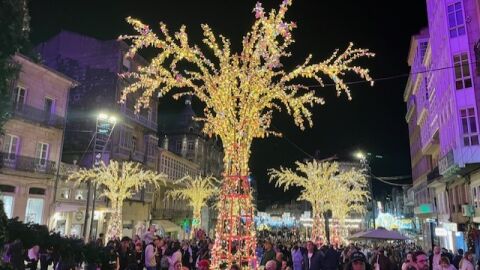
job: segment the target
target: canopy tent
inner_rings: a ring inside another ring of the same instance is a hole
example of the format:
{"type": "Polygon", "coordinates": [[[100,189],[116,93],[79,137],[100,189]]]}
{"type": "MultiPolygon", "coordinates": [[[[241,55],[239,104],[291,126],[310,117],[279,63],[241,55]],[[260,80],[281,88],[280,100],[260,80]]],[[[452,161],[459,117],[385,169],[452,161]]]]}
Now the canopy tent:
{"type": "Polygon", "coordinates": [[[362,232],[357,233],[349,237],[349,239],[355,240],[356,239],[362,239],[383,240],[408,240],[409,238],[396,231],[390,231],[383,228],[378,228],[374,230],[369,230],[362,232]]]}

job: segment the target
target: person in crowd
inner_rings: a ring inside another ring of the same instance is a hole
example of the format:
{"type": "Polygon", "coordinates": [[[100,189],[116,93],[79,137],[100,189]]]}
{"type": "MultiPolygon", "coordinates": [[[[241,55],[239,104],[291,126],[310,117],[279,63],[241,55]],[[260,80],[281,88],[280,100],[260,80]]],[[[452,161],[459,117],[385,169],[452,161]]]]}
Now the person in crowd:
{"type": "Polygon", "coordinates": [[[429,262],[429,258],[425,252],[421,251],[416,251],[418,252],[414,253],[413,259],[416,267],[416,270],[428,270],[430,266],[429,262]]]}
{"type": "Polygon", "coordinates": [[[347,270],[370,270],[370,266],[367,262],[366,256],[361,252],[359,251],[355,251],[357,252],[352,253],[349,259],[349,262],[346,264],[344,269],[347,270]]]}
{"type": "Polygon", "coordinates": [[[303,256],[302,251],[298,243],[294,245],[291,251],[292,256],[293,270],[302,270],[303,266],[303,256]]]}
{"type": "Polygon", "coordinates": [[[313,242],[312,241],[308,241],[306,245],[306,252],[304,255],[303,266],[303,270],[315,270],[322,269],[323,253],[322,255],[321,251],[317,250],[313,242]]]}
{"type": "Polygon", "coordinates": [[[440,266],[441,270],[457,270],[450,262],[449,258],[446,256],[442,256],[440,260],[440,266]]]}
{"type": "Polygon", "coordinates": [[[403,263],[401,267],[401,270],[415,270],[416,265],[415,264],[413,260],[413,254],[414,253],[410,252],[406,254],[406,256],[405,261],[403,263]]]}
{"type": "Polygon", "coordinates": [[[102,261],[102,270],[118,270],[120,269],[119,256],[118,251],[117,253],[118,246],[116,242],[112,240],[110,240],[105,248],[104,257],[102,261]]]}
{"type": "Polygon", "coordinates": [[[373,258],[372,263],[374,267],[375,270],[393,270],[392,268],[392,264],[389,258],[385,256],[385,251],[383,247],[379,247],[381,248],[378,248],[377,253],[373,258]]]}
{"type": "Polygon", "coordinates": [[[192,254],[192,250],[189,244],[185,241],[182,246],[181,253],[182,259],[182,263],[183,267],[188,269],[192,269],[193,258],[192,254]]]}
{"type": "Polygon", "coordinates": [[[145,261],[144,255],[142,242],[141,240],[137,240],[135,243],[135,252],[134,250],[136,264],[138,270],[143,270],[145,261]]]}
{"type": "Polygon", "coordinates": [[[473,264],[473,253],[471,252],[465,252],[464,256],[460,263],[459,264],[459,270],[474,270],[475,268],[473,264]]]}
{"type": "Polygon", "coordinates": [[[198,268],[196,269],[201,270],[209,270],[209,261],[204,259],[205,260],[201,260],[198,264],[198,268]]]}
{"type": "Polygon", "coordinates": [[[440,270],[440,260],[442,256],[440,246],[436,245],[435,245],[433,249],[433,253],[429,258],[430,268],[428,269],[433,270],[440,270]]]}
{"type": "Polygon", "coordinates": [[[462,260],[464,253],[463,249],[458,249],[457,253],[454,257],[452,261],[452,264],[456,267],[454,268],[459,269],[459,265],[461,260],[462,260]]]}
{"type": "Polygon", "coordinates": [[[131,245],[132,243],[130,238],[125,236],[126,237],[123,237],[120,244],[120,248],[118,250],[120,269],[121,270],[130,270],[136,268],[136,259],[134,251],[131,245]]]}
{"type": "Polygon", "coordinates": [[[275,260],[277,263],[277,270],[280,270],[282,265],[283,260],[284,261],[283,257],[283,253],[279,251],[280,252],[276,252],[275,259],[275,260]]]}
{"type": "Polygon", "coordinates": [[[340,260],[340,254],[334,249],[333,245],[328,245],[330,246],[325,246],[324,253],[325,254],[323,264],[323,270],[334,270],[338,269],[339,264],[340,260]]]}
{"type": "Polygon", "coordinates": [[[183,269],[182,262],[180,261],[178,261],[173,264],[173,268],[171,269],[177,270],[181,270],[183,269]]]}
{"type": "Polygon", "coordinates": [[[26,259],[28,263],[27,264],[27,269],[34,270],[36,270],[38,266],[38,262],[40,257],[40,249],[39,245],[35,245],[29,249],[28,250],[26,259]]]}
{"type": "Polygon", "coordinates": [[[168,270],[175,270],[175,264],[182,261],[182,256],[180,244],[178,241],[173,241],[175,242],[172,242],[170,247],[170,251],[168,254],[169,267],[168,270]]]}
{"type": "Polygon", "coordinates": [[[265,265],[265,270],[278,270],[277,268],[277,264],[276,260],[269,260],[265,265]]]}
{"type": "Polygon", "coordinates": [[[157,268],[157,262],[156,257],[158,253],[157,246],[158,246],[160,242],[160,238],[158,236],[154,236],[153,241],[153,243],[150,243],[146,245],[145,252],[145,266],[147,270],[156,270],[157,268]]]}
{"type": "Polygon", "coordinates": [[[266,266],[266,263],[271,260],[274,260],[276,255],[274,249],[273,251],[273,246],[271,242],[268,240],[266,240],[264,244],[264,253],[262,259],[260,263],[260,266],[266,266]]]}
{"type": "Polygon", "coordinates": [[[142,239],[146,245],[150,244],[154,239],[156,235],[155,236],[156,230],[156,229],[154,225],[150,225],[150,226],[143,236],[142,239]]]}

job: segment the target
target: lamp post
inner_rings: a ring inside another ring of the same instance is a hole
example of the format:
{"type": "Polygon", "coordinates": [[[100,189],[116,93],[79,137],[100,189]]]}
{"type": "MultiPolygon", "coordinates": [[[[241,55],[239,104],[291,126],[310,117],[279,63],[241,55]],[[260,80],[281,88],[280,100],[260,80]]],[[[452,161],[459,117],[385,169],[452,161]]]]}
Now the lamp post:
{"type": "MultiPolygon", "coordinates": [[[[365,153],[362,151],[358,151],[353,154],[356,159],[359,160],[363,168],[366,170],[369,177],[369,191],[371,195],[371,201],[372,217],[372,221],[373,229],[376,229],[375,218],[376,220],[376,210],[375,201],[373,195],[373,185],[372,176],[370,172],[371,169],[369,165],[369,160],[372,156],[372,154],[370,153],[365,153]]],[[[381,159],[384,157],[380,155],[375,155],[374,158],[381,159]]]]}
{"type": "MultiPolygon", "coordinates": [[[[98,167],[103,159],[103,155],[107,146],[112,133],[117,122],[116,117],[103,113],[98,113],[96,120],[96,129],[94,135],[94,144],[92,154],[92,167],[98,167]]],[[[92,204],[91,217],[89,214],[89,209],[91,186],[91,181],[88,182],[87,201],[85,214],[84,227],[83,234],[85,242],[88,242],[89,237],[91,233],[93,226],[97,187],[96,182],[94,185],[92,199],[92,204]],[[90,217],[90,224],[89,229],[87,234],[88,218],[90,217]]]]}

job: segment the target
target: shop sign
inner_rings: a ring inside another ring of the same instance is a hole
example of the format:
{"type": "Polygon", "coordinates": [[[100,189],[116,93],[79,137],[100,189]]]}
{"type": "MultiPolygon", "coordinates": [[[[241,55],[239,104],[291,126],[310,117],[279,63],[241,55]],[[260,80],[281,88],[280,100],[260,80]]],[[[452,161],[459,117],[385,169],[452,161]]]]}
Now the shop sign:
{"type": "Polygon", "coordinates": [[[455,168],[454,159],[454,155],[453,150],[450,150],[449,152],[438,161],[439,174],[444,175],[448,174],[450,172],[455,168]]]}
{"type": "Polygon", "coordinates": [[[440,237],[443,236],[447,236],[447,230],[445,228],[437,227],[435,229],[435,235],[440,237]]]}
{"type": "Polygon", "coordinates": [[[456,231],[458,231],[458,227],[456,223],[444,223],[443,222],[442,227],[448,231],[458,232],[456,231]]]}

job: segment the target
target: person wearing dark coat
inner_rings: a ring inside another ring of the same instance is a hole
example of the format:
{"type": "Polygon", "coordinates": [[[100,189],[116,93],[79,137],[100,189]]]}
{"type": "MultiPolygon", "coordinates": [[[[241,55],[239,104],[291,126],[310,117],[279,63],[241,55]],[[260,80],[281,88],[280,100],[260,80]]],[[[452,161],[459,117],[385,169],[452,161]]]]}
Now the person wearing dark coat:
{"type": "Polygon", "coordinates": [[[271,242],[267,240],[264,244],[264,248],[265,250],[260,264],[261,266],[265,266],[267,262],[271,260],[275,260],[276,254],[274,250],[273,251],[273,246],[271,242]]]}
{"type": "Polygon", "coordinates": [[[452,259],[452,264],[454,265],[456,269],[459,269],[459,265],[461,260],[462,260],[464,253],[463,249],[458,249],[458,254],[454,256],[453,261],[452,259]]]}
{"type": "Polygon", "coordinates": [[[325,256],[323,263],[323,270],[334,270],[338,269],[340,262],[340,253],[333,248],[333,246],[329,246],[324,252],[325,256]]]}
{"type": "Polygon", "coordinates": [[[392,270],[393,268],[392,264],[389,258],[385,256],[383,248],[379,248],[378,251],[378,253],[374,256],[372,260],[373,267],[375,270],[375,264],[379,263],[379,269],[382,270],[392,270]]]}
{"type": "Polygon", "coordinates": [[[303,264],[303,270],[319,270],[324,268],[322,266],[324,258],[324,255],[322,251],[316,249],[314,244],[312,241],[308,241],[306,247],[307,251],[306,252],[303,256],[304,263],[303,264]]]}

